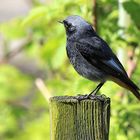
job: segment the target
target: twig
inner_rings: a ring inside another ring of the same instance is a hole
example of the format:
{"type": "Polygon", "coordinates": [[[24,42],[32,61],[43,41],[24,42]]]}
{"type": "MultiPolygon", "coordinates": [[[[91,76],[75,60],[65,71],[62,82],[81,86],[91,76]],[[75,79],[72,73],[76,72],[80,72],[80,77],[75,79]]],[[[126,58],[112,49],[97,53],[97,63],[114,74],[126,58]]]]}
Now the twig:
{"type": "Polygon", "coordinates": [[[29,42],[30,42],[31,38],[26,38],[22,40],[21,41],[21,42],[17,48],[12,51],[11,51],[6,54],[5,53],[4,59],[7,59],[8,60],[16,55],[24,49],[29,42]]]}
{"type": "Polygon", "coordinates": [[[49,102],[49,98],[52,97],[51,93],[50,93],[45,85],[45,84],[42,79],[38,78],[37,78],[35,82],[35,83],[37,87],[41,92],[42,94],[45,98],[47,102],[49,102]]]}
{"type": "Polygon", "coordinates": [[[137,59],[135,59],[135,49],[131,49],[133,50],[128,50],[128,54],[126,55],[128,55],[127,66],[128,70],[127,68],[127,73],[130,78],[136,69],[137,65],[137,59]]]}
{"type": "Polygon", "coordinates": [[[92,11],[93,19],[93,25],[95,30],[97,31],[97,4],[96,0],[93,0],[93,7],[92,11]]]}

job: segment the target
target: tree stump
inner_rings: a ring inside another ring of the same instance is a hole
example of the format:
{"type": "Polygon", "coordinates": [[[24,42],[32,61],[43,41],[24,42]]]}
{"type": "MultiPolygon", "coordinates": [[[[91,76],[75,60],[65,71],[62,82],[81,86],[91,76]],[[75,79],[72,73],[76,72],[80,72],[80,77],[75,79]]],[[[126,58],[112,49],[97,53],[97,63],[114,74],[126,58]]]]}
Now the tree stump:
{"type": "Polygon", "coordinates": [[[108,140],[109,138],[109,133],[110,113],[110,99],[100,94],[99,98],[93,99],[89,99],[83,100],[79,102],[78,101],[74,96],[59,96],[50,98],[50,110],[51,118],[50,116],[51,122],[51,140],[108,140]]]}

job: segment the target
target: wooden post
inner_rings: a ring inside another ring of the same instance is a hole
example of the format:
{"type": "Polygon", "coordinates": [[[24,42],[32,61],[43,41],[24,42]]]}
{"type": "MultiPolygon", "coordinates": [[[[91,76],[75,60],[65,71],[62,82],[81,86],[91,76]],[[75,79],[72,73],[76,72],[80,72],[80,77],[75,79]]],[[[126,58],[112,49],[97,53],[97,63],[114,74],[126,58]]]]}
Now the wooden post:
{"type": "Polygon", "coordinates": [[[79,102],[72,96],[63,96],[53,97],[50,99],[50,103],[51,109],[50,107],[51,121],[51,140],[108,140],[109,134],[110,113],[110,99],[102,95],[99,96],[100,100],[98,99],[83,100],[79,102]]]}

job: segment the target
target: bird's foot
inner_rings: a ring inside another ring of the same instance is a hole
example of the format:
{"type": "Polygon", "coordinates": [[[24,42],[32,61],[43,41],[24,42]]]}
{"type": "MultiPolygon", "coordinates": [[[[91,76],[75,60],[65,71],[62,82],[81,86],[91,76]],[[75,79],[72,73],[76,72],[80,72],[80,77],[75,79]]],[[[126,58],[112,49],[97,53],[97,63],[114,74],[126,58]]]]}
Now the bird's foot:
{"type": "Polygon", "coordinates": [[[75,98],[76,99],[80,102],[80,101],[88,99],[90,99],[88,95],[86,94],[87,95],[82,95],[78,94],[75,98]]]}
{"type": "Polygon", "coordinates": [[[74,98],[77,99],[80,103],[80,101],[90,99],[92,100],[97,99],[101,101],[103,101],[104,100],[102,96],[101,95],[91,94],[87,94],[85,95],[78,95],[74,98]]]}
{"type": "Polygon", "coordinates": [[[103,95],[90,94],[89,93],[89,98],[93,100],[96,99],[101,101],[105,100],[104,99],[103,95]]]}

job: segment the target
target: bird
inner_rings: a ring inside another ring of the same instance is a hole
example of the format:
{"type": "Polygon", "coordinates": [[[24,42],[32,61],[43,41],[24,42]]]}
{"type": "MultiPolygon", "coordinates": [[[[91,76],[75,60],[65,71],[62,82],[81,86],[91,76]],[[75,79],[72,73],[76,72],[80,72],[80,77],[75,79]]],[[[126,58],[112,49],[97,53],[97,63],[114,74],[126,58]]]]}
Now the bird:
{"type": "Polygon", "coordinates": [[[80,100],[85,99],[89,99],[93,96],[94,97],[105,83],[105,82],[109,81],[113,81],[114,82],[120,86],[130,91],[135,95],[138,100],[140,100],[140,95],[138,86],[129,78],[123,66],[115,54],[109,46],[106,41],[101,38],[96,32],[93,28],[92,25],[85,20],[81,17],[77,15],[70,15],[63,20],[59,21],[62,25],[63,23],[66,33],[66,49],[67,55],[70,61],[77,73],[85,78],[94,82],[99,82],[99,83],[95,89],[90,93],[86,96],[79,98],[80,100]]]}

